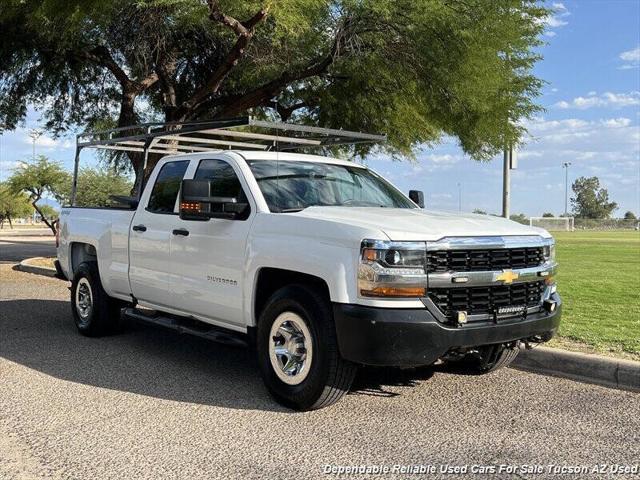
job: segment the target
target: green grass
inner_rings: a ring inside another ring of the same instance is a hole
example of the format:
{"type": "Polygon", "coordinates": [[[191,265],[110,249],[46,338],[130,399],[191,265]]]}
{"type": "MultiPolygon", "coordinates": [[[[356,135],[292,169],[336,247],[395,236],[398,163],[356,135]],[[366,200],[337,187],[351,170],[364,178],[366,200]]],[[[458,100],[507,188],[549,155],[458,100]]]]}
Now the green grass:
{"type": "Polygon", "coordinates": [[[557,277],[559,292],[564,301],[562,322],[557,343],[575,342],[588,345],[597,351],[624,355],[640,360],[640,232],[630,231],[613,231],[603,232],[587,231],[583,232],[554,232],[559,270],[557,277]]]}

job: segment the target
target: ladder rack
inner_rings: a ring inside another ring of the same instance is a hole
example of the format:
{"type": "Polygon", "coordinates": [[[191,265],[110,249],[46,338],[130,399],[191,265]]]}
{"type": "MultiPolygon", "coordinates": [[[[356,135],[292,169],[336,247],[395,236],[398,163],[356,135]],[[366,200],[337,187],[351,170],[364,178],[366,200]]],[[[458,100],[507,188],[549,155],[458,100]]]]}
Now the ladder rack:
{"type": "MultiPolygon", "coordinates": [[[[146,123],[100,131],[86,131],[77,135],[73,185],[71,199],[73,204],[75,199],[80,153],[82,149],[86,148],[143,153],[144,161],[137,176],[141,183],[147,164],[148,154],[173,154],[197,152],[218,151],[224,149],[242,149],[272,151],[292,151],[304,148],[316,148],[367,143],[382,143],[386,141],[386,136],[343,130],[260,120],[249,116],[198,122],[146,123]]],[[[137,188],[138,195],[143,188],[137,188]]]]}

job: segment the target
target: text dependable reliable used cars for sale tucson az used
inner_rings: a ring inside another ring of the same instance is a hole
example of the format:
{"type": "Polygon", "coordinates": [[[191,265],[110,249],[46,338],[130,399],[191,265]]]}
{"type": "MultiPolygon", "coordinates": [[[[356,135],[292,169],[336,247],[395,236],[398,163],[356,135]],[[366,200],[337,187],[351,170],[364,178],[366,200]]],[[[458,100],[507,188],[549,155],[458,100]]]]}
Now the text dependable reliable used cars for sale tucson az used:
{"type": "MultiPolygon", "coordinates": [[[[158,161],[136,197],[116,199],[116,208],[63,207],[61,214],[58,243],[58,269],[72,282],[71,297],[74,320],[80,333],[94,337],[120,327],[121,318],[133,318],[221,341],[254,344],[262,376],[270,393],[284,405],[301,410],[322,408],[339,400],[348,390],[359,365],[406,367],[427,366],[437,361],[454,362],[482,374],[510,364],[523,344],[546,342],[553,336],[560,322],[561,301],[556,290],[554,241],[547,231],[489,215],[447,213],[424,210],[421,191],[406,196],[378,174],[357,163],[296,152],[285,146],[308,146],[319,137],[311,128],[300,127],[298,138],[254,133],[254,148],[217,150],[225,137],[231,146],[251,134],[244,130],[201,128],[197,131],[160,129],[157,135],[145,133],[115,143],[112,137],[94,144],[116,146],[171,153],[158,161]],[[206,148],[175,148],[180,141],[206,148]]],[[[334,144],[352,132],[330,131],[334,144]]],[[[283,134],[296,129],[285,124],[274,124],[283,134]]]]}

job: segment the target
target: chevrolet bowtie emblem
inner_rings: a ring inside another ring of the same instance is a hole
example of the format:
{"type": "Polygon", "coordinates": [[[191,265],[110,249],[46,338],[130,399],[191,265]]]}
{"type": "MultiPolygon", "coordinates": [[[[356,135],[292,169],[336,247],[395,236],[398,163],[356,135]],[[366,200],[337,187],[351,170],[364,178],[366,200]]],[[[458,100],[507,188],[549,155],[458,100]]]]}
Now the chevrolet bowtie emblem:
{"type": "Polygon", "coordinates": [[[496,275],[494,275],[494,281],[501,281],[505,284],[510,284],[515,280],[519,278],[519,274],[516,272],[511,271],[513,270],[505,270],[501,273],[496,275]]]}

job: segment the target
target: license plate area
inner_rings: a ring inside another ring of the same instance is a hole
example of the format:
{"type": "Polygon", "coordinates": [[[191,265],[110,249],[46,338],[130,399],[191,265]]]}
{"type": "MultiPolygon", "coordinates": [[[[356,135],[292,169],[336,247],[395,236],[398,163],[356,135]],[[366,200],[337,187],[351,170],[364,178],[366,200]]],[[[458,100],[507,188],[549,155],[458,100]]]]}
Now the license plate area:
{"type": "Polygon", "coordinates": [[[511,305],[507,306],[500,307],[495,310],[495,315],[497,319],[520,316],[525,316],[527,311],[527,305],[511,305]]]}

